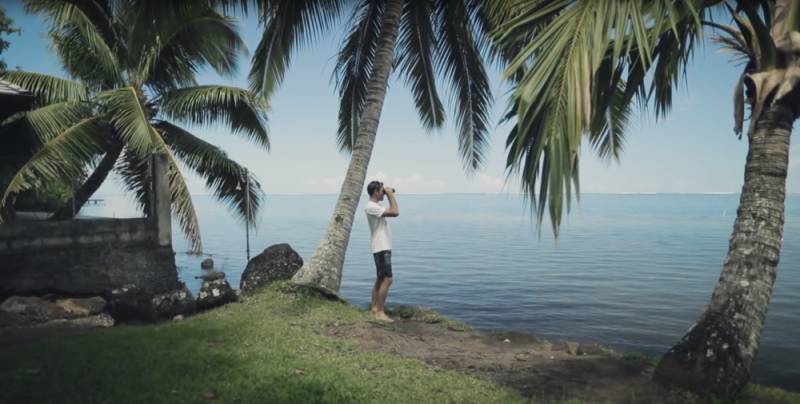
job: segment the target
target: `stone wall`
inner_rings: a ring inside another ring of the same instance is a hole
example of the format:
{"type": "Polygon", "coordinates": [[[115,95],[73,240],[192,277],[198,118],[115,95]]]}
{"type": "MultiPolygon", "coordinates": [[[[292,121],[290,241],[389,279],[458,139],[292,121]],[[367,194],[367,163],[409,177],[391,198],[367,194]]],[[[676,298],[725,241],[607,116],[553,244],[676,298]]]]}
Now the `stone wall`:
{"type": "Polygon", "coordinates": [[[150,218],[131,219],[88,219],[54,222],[27,222],[0,226],[0,296],[15,294],[38,294],[49,292],[78,295],[107,295],[113,289],[124,285],[135,284],[155,293],[173,290],[180,287],[175,266],[174,255],[171,245],[160,246],[158,222],[150,218]]]}
{"type": "Polygon", "coordinates": [[[178,280],[171,240],[171,221],[169,193],[166,174],[167,160],[166,155],[154,155],[152,162],[153,191],[148,218],[120,219],[97,218],[62,221],[22,221],[12,224],[0,225],[0,298],[14,294],[34,294],[53,293],[75,295],[110,295],[111,291],[122,286],[134,285],[147,293],[155,294],[180,289],[184,286],[178,280]]]}

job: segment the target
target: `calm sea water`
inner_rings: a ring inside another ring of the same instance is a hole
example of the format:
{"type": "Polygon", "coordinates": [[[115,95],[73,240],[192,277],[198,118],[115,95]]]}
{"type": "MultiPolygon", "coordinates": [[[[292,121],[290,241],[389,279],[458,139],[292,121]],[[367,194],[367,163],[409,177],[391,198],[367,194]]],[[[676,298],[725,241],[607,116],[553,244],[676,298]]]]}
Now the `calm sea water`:
{"type": "MultiPolygon", "coordinates": [[[[553,339],[594,341],[620,349],[660,355],[684,334],[704,309],[719,274],[738,205],[738,195],[584,195],[563,226],[561,238],[555,241],[547,224],[539,236],[521,197],[514,195],[398,195],[402,216],[390,222],[394,238],[393,265],[395,280],[388,300],[392,303],[424,305],[485,330],[522,330],[553,339]]],[[[784,242],[777,280],[754,372],[755,381],[800,391],[800,195],[787,197],[784,242]]],[[[252,256],[274,243],[288,242],[307,260],[318,243],[335,202],[335,195],[291,196],[267,196],[257,232],[251,235],[252,256]]],[[[199,261],[210,255],[236,288],[246,263],[244,227],[221,206],[205,195],[194,198],[202,229],[205,256],[186,255],[186,243],[175,228],[175,249],[182,279],[196,292],[200,284],[192,277],[200,273],[199,261]]],[[[366,307],[376,270],[369,249],[369,233],[361,201],[345,263],[342,294],[354,304],[366,307]]],[[[105,205],[85,209],[84,215],[131,216],[132,206],[121,197],[106,197],[105,205]]]]}

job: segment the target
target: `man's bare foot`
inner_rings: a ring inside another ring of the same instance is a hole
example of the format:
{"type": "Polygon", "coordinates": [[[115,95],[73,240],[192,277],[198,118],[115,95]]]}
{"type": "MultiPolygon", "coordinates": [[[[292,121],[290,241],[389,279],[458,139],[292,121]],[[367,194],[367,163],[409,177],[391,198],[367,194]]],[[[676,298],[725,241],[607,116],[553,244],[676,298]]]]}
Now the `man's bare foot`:
{"type": "Polygon", "coordinates": [[[376,319],[389,323],[393,323],[395,321],[392,319],[382,311],[379,312],[373,312],[373,316],[374,315],[376,319]]]}

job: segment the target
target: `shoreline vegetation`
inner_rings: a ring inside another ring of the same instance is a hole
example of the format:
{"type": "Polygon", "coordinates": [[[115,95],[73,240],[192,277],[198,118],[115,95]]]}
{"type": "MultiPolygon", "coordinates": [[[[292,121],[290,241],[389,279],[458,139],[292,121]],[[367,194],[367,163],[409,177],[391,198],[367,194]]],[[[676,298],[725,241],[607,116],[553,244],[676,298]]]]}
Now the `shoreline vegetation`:
{"type": "MultiPolygon", "coordinates": [[[[0,330],[0,402],[161,403],[194,402],[320,402],[324,403],[393,402],[531,402],[538,403],[631,402],[695,403],[726,402],[666,389],[650,381],[656,359],[633,353],[619,353],[594,344],[546,341],[530,335],[515,332],[491,333],[473,331],[468,325],[426,309],[404,306],[396,307],[390,312],[398,321],[390,325],[374,321],[364,310],[339,302],[323,300],[292,288],[285,282],[276,282],[221,308],[177,321],[148,325],[127,325],[88,331],[53,329],[16,330],[0,330]]],[[[800,394],[769,387],[750,384],[734,403],[800,403],[800,394]]]]}

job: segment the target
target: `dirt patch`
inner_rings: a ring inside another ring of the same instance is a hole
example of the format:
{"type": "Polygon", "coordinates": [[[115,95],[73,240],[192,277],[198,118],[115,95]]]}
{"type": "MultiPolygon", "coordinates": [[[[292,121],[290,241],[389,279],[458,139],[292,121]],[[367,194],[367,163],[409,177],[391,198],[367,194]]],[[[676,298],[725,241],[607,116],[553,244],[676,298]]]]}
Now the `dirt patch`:
{"type": "Polygon", "coordinates": [[[594,344],[582,344],[562,342],[551,343],[523,333],[486,333],[468,330],[460,331],[439,323],[428,323],[412,318],[396,318],[396,323],[369,322],[365,324],[331,325],[326,331],[329,335],[354,341],[360,350],[382,352],[423,361],[432,366],[462,372],[514,388],[526,397],[542,401],[577,399],[592,402],[608,401],[619,403],[681,402],[680,397],[672,397],[672,393],[651,381],[653,365],[640,358],[630,358],[594,344]]]}

